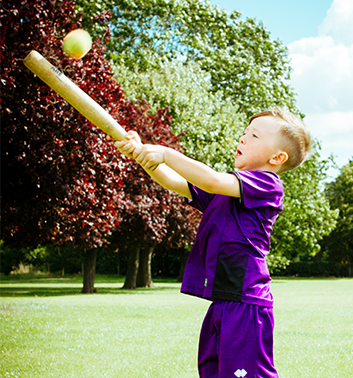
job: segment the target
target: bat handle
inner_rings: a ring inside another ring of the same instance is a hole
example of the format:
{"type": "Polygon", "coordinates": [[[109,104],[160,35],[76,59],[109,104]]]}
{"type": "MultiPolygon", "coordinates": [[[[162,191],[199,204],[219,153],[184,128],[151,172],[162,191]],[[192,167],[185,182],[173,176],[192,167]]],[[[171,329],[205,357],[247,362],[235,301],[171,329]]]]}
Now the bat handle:
{"type": "MultiPolygon", "coordinates": [[[[136,147],[138,147],[142,145],[142,143],[139,143],[137,140],[133,139],[126,139],[126,138],[125,136],[124,140],[126,140],[130,142],[130,143],[136,147]]],[[[111,141],[115,140],[114,139],[111,135],[107,134],[107,140],[111,141]]],[[[128,156],[131,157],[133,156],[128,156]]],[[[124,135],[126,136],[126,134],[124,135]]]]}
{"type": "MultiPolygon", "coordinates": [[[[126,139],[125,137],[125,140],[127,140],[132,143],[135,147],[138,147],[143,145],[144,144],[140,143],[134,139],[126,139]]],[[[156,169],[157,169],[158,165],[154,165],[156,166],[152,166],[149,171],[152,172],[156,169]]],[[[109,135],[107,135],[107,139],[109,140],[113,140],[113,138],[109,135]]],[[[127,157],[133,158],[132,154],[126,156],[129,156],[127,157]]]]}
{"type": "MultiPolygon", "coordinates": [[[[135,147],[139,147],[143,145],[143,143],[139,142],[134,139],[128,139],[135,147]]],[[[157,169],[158,165],[154,165],[156,166],[153,166],[147,171],[151,173],[152,172],[157,169]]],[[[128,156],[128,157],[133,158],[132,154],[131,154],[129,155],[128,156]]],[[[108,138],[112,139],[111,137],[108,138]]]]}

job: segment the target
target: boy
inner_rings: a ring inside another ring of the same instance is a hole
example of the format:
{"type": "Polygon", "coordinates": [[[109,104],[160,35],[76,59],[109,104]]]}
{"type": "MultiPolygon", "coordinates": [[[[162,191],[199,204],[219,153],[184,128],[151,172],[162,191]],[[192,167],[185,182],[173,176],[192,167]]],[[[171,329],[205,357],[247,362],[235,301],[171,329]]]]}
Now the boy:
{"type": "Polygon", "coordinates": [[[287,110],[276,107],[270,110],[252,116],[249,125],[240,139],[235,156],[235,166],[238,170],[232,174],[220,173],[170,148],[153,145],[141,145],[138,135],[132,131],[127,134],[128,141],[119,141],[114,144],[123,154],[134,157],[153,179],[166,188],[174,191],[187,198],[188,203],[204,213],[196,238],[185,269],[181,292],[205,298],[212,301],[203,323],[200,337],[198,362],[200,378],[273,378],[278,377],[273,360],[273,300],[270,290],[270,278],[265,259],[270,250],[270,234],[275,220],[282,209],[283,199],[283,188],[278,174],[297,167],[307,158],[310,148],[310,134],[306,126],[287,110]]]}

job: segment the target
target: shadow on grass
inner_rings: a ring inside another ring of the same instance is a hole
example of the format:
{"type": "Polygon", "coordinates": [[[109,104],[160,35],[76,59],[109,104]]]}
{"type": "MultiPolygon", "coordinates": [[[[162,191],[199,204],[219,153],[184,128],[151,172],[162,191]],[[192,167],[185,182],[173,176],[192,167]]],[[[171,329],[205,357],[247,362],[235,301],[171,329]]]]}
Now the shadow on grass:
{"type": "Polygon", "coordinates": [[[68,296],[81,294],[81,289],[83,288],[77,287],[78,288],[70,287],[44,287],[25,286],[21,287],[1,287],[0,292],[0,297],[33,297],[37,296],[39,297],[62,296],[68,296]]]}
{"type": "MultiPolygon", "coordinates": [[[[83,295],[81,292],[83,285],[82,280],[82,276],[64,278],[54,277],[39,278],[34,276],[26,277],[1,277],[0,286],[0,297],[45,297],[66,296],[83,295]]],[[[153,281],[156,287],[152,288],[139,288],[132,290],[122,289],[124,281],[124,277],[113,277],[101,275],[97,275],[95,283],[96,294],[103,295],[107,294],[112,295],[123,295],[132,294],[147,295],[157,292],[176,291],[180,291],[180,283],[178,284],[175,279],[170,279],[154,278],[153,281]]],[[[305,281],[309,280],[314,281],[328,281],[339,280],[332,278],[314,278],[292,277],[274,277],[272,283],[274,286],[288,284],[292,281],[305,281]]]]}
{"type": "MultiPolygon", "coordinates": [[[[83,285],[83,279],[82,275],[68,275],[64,277],[53,275],[48,275],[25,274],[21,275],[8,276],[0,275],[0,297],[41,297],[64,296],[83,295],[81,292],[83,285]]],[[[175,278],[152,278],[156,288],[139,288],[131,290],[121,289],[125,281],[125,276],[114,276],[97,274],[95,280],[95,287],[98,294],[112,294],[116,295],[137,294],[147,294],[155,292],[172,291],[180,291],[180,284],[177,283],[175,278]]]]}
{"type": "MultiPolygon", "coordinates": [[[[73,286],[69,285],[55,286],[40,286],[32,285],[28,286],[22,285],[17,287],[5,286],[0,287],[0,297],[42,297],[65,296],[81,295],[82,285],[73,286]]],[[[156,288],[139,288],[131,290],[123,289],[120,287],[111,287],[107,286],[103,287],[95,286],[97,293],[91,295],[99,294],[101,295],[108,294],[120,295],[133,294],[147,294],[158,291],[158,292],[165,291],[179,291],[180,287],[158,285],[156,288]]]]}

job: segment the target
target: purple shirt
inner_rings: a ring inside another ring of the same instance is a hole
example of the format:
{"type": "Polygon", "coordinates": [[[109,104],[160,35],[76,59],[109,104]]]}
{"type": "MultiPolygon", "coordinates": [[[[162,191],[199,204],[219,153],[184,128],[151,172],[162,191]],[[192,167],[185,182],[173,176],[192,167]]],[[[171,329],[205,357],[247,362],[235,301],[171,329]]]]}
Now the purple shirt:
{"type": "Polygon", "coordinates": [[[274,306],[270,289],[271,278],[266,264],[265,257],[270,251],[270,236],[275,219],[282,209],[283,201],[283,187],[280,179],[275,173],[267,171],[239,171],[234,173],[239,179],[241,194],[240,198],[208,193],[190,184],[189,187],[193,198],[187,202],[192,206],[204,213],[185,270],[181,292],[209,299],[226,300],[270,307],[274,306]]]}

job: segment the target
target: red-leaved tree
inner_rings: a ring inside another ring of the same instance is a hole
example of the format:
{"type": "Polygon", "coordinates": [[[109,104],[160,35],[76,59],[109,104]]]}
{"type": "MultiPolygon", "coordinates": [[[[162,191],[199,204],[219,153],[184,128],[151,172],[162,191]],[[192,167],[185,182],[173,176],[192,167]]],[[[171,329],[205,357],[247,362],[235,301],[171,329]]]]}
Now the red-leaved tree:
{"type": "Polygon", "coordinates": [[[1,108],[2,118],[2,162],[3,168],[2,181],[2,236],[6,245],[35,245],[51,241],[60,244],[68,243],[86,250],[83,292],[93,292],[96,254],[95,247],[102,245],[106,237],[120,222],[120,209],[128,205],[122,198],[121,191],[127,165],[117,158],[114,148],[105,142],[105,136],[28,70],[23,64],[23,58],[33,49],[38,50],[58,68],[75,81],[86,92],[116,117],[120,116],[120,105],[126,101],[120,87],[114,80],[109,64],[104,60],[102,47],[96,44],[85,60],[75,61],[65,56],[61,49],[62,38],[67,32],[80,26],[80,22],[74,18],[74,2],[70,1],[3,1],[1,12],[1,54],[2,70],[1,74],[2,96],[1,108]]]}
{"type": "MultiPolygon", "coordinates": [[[[96,247],[102,245],[113,232],[126,235],[128,240],[142,240],[145,245],[161,242],[168,234],[168,223],[165,216],[171,216],[170,205],[171,196],[166,196],[168,192],[154,184],[141,168],[125,157],[118,155],[112,143],[107,143],[104,134],[89,122],[22,65],[24,57],[33,49],[37,50],[75,82],[101,105],[127,129],[133,128],[139,132],[144,142],[160,143],[179,148],[177,139],[169,130],[170,119],[164,109],[151,116],[145,107],[132,104],[125,97],[119,85],[114,79],[111,68],[104,58],[104,47],[96,40],[92,49],[83,60],[76,61],[64,55],[61,49],[62,39],[65,34],[81,25],[80,18],[74,14],[74,1],[3,0],[1,11],[1,52],[2,188],[2,238],[7,246],[33,246],[46,243],[69,244],[85,250],[84,283],[83,292],[94,292],[94,283],[96,259],[96,247]]],[[[192,235],[197,226],[195,222],[190,228],[188,235],[192,235]]],[[[178,208],[175,217],[184,210],[178,208]]],[[[180,199],[173,201],[174,208],[180,199]]],[[[179,243],[190,242],[187,238],[179,243]]]]}
{"type": "MultiPolygon", "coordinates": [[[[133,208],[132,212],[128,206],[121,213],[122,219],[112,240],[112,246],[129,250],[128,266],[124,288],[131,289],[138,287],[152,287],[151,266],[152,253],[158,244],[162,244],[164,248],[177,248],[192,243],[196,235],[196,231],[200,220],[200,213],[185,204],[184,199],[175,193],[164,189],[149,177],[140,166],[133,164],[126,169],[131,178],[124,181],[125,198],[133,208]]],[[[170,117],[163,117],[164,110],[160,110],[156,115],[149,117],[153,124],[146,129],[147,121],[136,130],[142,134],[142,142],[155,142],[181,150],[177,139],[166,126],[166,122],[170,122],[170,117]]]]}

